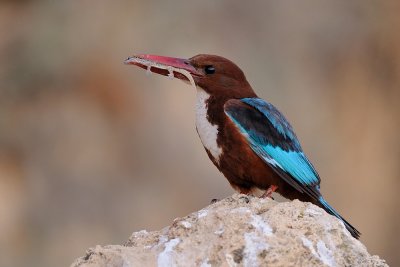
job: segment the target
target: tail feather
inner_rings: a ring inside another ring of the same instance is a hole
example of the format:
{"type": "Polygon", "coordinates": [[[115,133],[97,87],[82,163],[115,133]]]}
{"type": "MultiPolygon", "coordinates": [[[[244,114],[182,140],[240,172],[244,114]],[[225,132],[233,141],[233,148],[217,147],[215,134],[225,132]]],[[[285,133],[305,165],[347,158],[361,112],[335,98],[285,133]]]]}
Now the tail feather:
{"type": "Polygon", "coordinates": [[[318,200],[321,205],[322,208],[330,214],[336,217],[341,220],[344,224],[346,228],[351,234],[354,238],[359,239],[359,238],[361,234],[358,230],[349,223],[333,208],[332,208],[322,196],[320,196],[318,200]]]}

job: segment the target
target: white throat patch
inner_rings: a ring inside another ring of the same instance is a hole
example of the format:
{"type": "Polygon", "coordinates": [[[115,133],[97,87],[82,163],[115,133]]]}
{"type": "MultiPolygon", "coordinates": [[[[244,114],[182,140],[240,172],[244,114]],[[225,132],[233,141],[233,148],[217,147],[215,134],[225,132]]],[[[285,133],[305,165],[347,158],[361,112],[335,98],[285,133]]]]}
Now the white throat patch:
{"type": "Polygon", "coordinates": [[[206,101],[209,99],[210,95],[201,88],[197,87],[196,115],[196,128],[202,143],[209,151],[218,163],[220,157],[222,153],[222,149],[217,145],[218,125],[213,125],[208,121],[207,116],[207,106],[206,101]]]}

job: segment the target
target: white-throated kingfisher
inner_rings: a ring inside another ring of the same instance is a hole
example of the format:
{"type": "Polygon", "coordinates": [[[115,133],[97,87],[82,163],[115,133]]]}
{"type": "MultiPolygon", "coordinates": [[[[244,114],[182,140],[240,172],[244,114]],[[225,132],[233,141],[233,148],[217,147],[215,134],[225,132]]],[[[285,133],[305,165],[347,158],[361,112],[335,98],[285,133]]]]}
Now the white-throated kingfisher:
{"type": "Polygon", "coordinates": [[[197,90],[196,117],[196,129],[203,145],[209,157],[214,164],[224,175],[234,189],[241,193],[252,194],[257,188],[264,191],[263,197],[270,196],[274,191],[291,200],[296,199],[313,203],[340,219],[354,238],[359,238],[360,232],[351,225],[325,201],[320,191],[320,176],[304,153],[292,127],[282,114],[271,104],[264,100],[257,97],[241,69],[231,61],[220,56],[201,54],[188,59],[183,59],[151,55],[137,55],[128,58],[124,63],[135,65],[143,68],[150,72],[172,77],[191,82],[197,90]]]}

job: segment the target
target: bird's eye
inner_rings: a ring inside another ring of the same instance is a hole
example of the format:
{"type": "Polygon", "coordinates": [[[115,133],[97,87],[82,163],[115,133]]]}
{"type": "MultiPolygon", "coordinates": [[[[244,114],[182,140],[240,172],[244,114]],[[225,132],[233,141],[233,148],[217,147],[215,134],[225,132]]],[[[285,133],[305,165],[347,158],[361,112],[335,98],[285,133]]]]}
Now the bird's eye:
{"type": "Polygon", "coordinates": [[[215,73],[215,69],[214,66],[210,65],[206,65],[208,66],[205,66],[205,73],[207,74],[211,74],[215,73]]]}

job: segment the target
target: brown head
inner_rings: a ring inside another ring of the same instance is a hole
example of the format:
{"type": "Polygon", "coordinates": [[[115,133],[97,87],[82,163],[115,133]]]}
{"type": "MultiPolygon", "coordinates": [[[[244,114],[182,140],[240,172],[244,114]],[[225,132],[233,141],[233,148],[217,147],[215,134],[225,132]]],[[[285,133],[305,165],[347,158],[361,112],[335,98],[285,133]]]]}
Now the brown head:
{"type": "Polygon", "coordinates": [[[256,95],[247,81],[245,75],[239,67],[231,61],[225,58],[219,56],[213,55],[200,54],[188,59],[183,59],[159,56],[151,55],[139,55],[129,58],[124,62],[127,64],[132,64],[144,68],[146,68],[152,72],[168,76],[172,72],[176,78],[183,80],[190,80],[185,76],[177,70],[183,70],[190,73],[196,85],[201,88],[214,97],[229,99],[235,98],[256,97],[256,95]],[[172,67],[172,69],[168,69],[168,67],[172,67]],[[152,67],[149,68],[149,63],[152,67]]]}

